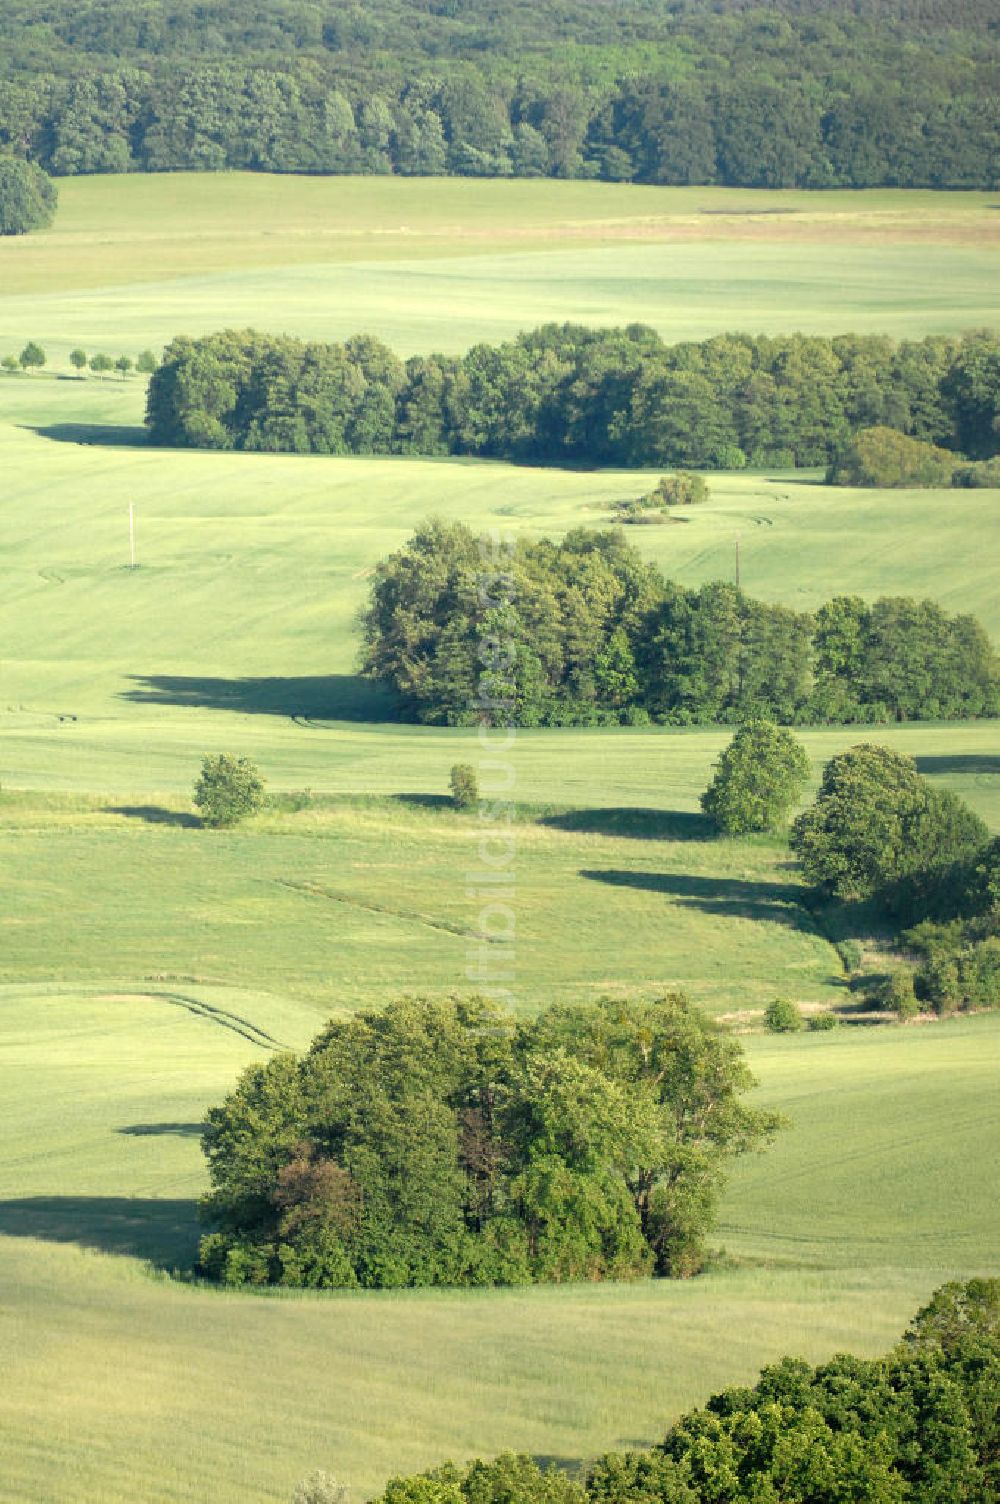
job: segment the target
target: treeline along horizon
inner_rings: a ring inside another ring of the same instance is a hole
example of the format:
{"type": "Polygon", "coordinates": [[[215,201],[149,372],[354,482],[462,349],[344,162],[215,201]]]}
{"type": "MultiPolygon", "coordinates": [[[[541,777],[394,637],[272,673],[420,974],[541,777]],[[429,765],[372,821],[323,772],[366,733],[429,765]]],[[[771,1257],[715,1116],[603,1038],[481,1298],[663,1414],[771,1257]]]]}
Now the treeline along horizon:
{"type": "Polygon", "coordinates": [[[784,3],[590,4],[574,0],[543,6],[508,0],[498,7],[478,0],[379,0],[363,9],[325,1],[279,0],[262,10],[226,1],[159,0],[125,13],[114,0],[7,0],[0,77],[0,145],[60,175],[138,171],[249,169],[268,172],[600,178],[614,181],[808,188],[894,186],[992,189],[1000,184],[1000,116],[996,0],[960,4],[784,3]]]}
{"type": "Polygon", "coordinates": [[[666,579],[627,543],[621,531],[572,530],[561,542],[517,537],[495,593],[483,604],[481,544],[469,527],[431,520],[375,570],[363,622],[363,672],[397,692],[403,716],[426,724],[605,725],[732,723],[761,712],[787,724],[972,718],[1000,714],[1000,662],[982,626],[970,615],[949,616],[934,601],[887,597],[870,604],[855,596],[837,596],[811,614],[752,599],[732,584],[718,581],[690,590],[666,579]]]}
{"type": "Polygon", "coordinates": [[[150,381],[147,410],[150,439],[160,445],[300,453],[469,455],[518,461],[620,466],[678,465],[704,469],[734,469],[756,465],[811,466],[831,464],[858,430],[879,424],[978,461],[1000,452],[1000,336],[988,330],[898,342],[882,335],[729,334],[670,346],[645,325],[603,329],[550,323],[497,346],[478,343],[461,356],[433,354],[403,360],[373,335],[359,334],[342,343],[313,343],[246,330],[174,339],[150,381]]]}

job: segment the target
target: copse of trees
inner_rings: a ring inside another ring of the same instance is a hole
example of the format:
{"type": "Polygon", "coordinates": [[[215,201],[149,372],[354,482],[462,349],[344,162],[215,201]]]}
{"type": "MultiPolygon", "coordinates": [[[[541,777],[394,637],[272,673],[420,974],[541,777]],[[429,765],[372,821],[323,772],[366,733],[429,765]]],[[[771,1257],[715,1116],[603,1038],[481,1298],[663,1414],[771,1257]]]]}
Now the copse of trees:
{"type": "Polygon", "coordinates": [[[933,602],[890,597],[869,605],[856,597],[838,597],[810,615],[753,600],[731,584],[716,581],[691,591],[665,579],[626,542],[622,531],[573,530],[562,541],[518,539],[506,564],[510,589],[484,609],[480,589],[481,559],[476,536],[464,525],[430,521],[403,548],[375,567],[363,621],[362,671],[396,690],[403,716],[429,724],[475,724],[481,717],[523,725],[737,722],[753,714],[787,724],[984,716],[1000,712],[1000,666],[983,628],[970,616],[949,616],[933,602]],[[498,644],[494,657],[484,664],[482,643],[498,644]]]}
{"type": "Polygon", "coordinates": [[[771,1138],[780,1119],[743,1101],[752,1080],[737,1042],[714,1027],[679,994],[651,1001],[550,1008],[533,1021],[518,1021],[486,1001],[399,1001],[382,1010],[331,1022],[302,1058],[282,1053],[248,1069],[224,1104],[210,1110],[203,1142],[212,1183],[202,1211],[214,1229],[201,1243],[201,1271],[230,1285],[269,1283],[311,1287],[523,1284],[532,1282],[692,1274],[699,1269],[728,1162],[771,1138]]]}
{"type": "Polygon", "coordinates": [[[911,1323],[901,1342],[884,1358],[864,1359],[842,1354],[816,1367],[790,1356],[764,1368],[755,1384],[729,1388],[711,1397],[705,1406],[679,1417],[656,1448],[603,1455],[578,1479],[554,1467],[547,1471],[533,1458],[509,1453],[457,1467],[450,1463],[416,1476],[391,1479],[376,1504],[651,1504],[856,1504],[988,1504],[1000,1496],[1000,1463],[997,1445],[996,1400],[1000,1379],[1000,1280],[976,1279],[942,1286],[911,1323]]]}
{"type": "Polygon", "coordinates": [[[57,203],[57,190],[44,171],[34,163],[0,152],[0,235],[8,236],[24,234],[45,227],[52,222],[57,203]]]}
{"type": "Polygon", "coordinates": [[[244,330],[173,340],[149,383],[147,417],[152,439],[158,445],[336,454],[458,454],[538,462],[583,462],[600,465],[732,469],[748,465],[846,465],[845,449],[855,431],[881,425],[913,439],[983,461],[1000,451],[1000,338],[990,331],[896,343],[883,336],[727,335],[669,346],[650,328],[598,329],[553,323],[498,346],[475,345],[462,357],[433,354],[402,361],[375,337],[359,334],[341,344],[320,344],[244,330]]]}
{"type": "Polygon", "coordinates": [[[663,475],[651,491],[638,497],[624,499],[613,504],[612,510],[616,521],[624,524],[635,523],[655,523],[667,520],[671,506],[687,506],[708,500],[710,492],[707,484],[701,475],[686,470],[663,475]]]}
{"type": "Polygon", "coordinates": [[[456,174],[465,176],[586,177],[654,183],[719,183],[758,187],[906,186],[991,188],[1000,184],[1000,128],[995,100],[996,38],[992,5],[895,4],[889,26],[883,5],[684,3],[660,7],[632,0],[611,6],[568,0],[554,9],[514,0],[427,6],[419,0],[376,0],[362,10],[327,1],[272,0],[265,13],[220,0],[207,9],[184,0],[164,0],[127,20],[104,0],[57,0],[41,9],[31,0],[7,0],[4,79],[0,92],[0,141],[58,174],[233,169],[295,173],[456,174]]]}

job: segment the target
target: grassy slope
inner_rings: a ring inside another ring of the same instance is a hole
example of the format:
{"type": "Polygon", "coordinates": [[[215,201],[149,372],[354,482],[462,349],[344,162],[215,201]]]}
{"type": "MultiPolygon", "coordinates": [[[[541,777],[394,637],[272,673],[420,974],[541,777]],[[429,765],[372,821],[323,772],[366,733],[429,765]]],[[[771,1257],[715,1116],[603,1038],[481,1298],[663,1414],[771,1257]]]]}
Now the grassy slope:
{"type": "Polygon", "coordinates": [[[238,1020],[301,1044],[313,1025],[309,1014],[268,997],[201,988],[184,991],[217,1012],[200,1016],[166,997],[102,990],[5,989],[0,1040],[5,1079],[7,1167],[0,1187],[5,1287],[0,1340],[8,1356],[0,1412],[8,1443],[0,1499],[62,1504],[66,1498],[245,1503],[284,1500],[297,1475],[325,1465],[363,1498],[388,1471],[511,1445],[570,1459],[610,1446],[654,1440],[676,1411],[788,1349],[816,1358],[842,1347],[873,1353],[891,1342],[912,1310],[949,1271],[977,1269],[1000,1233],[997,1157],[986,1150],[998,1129],[994,1078],[1000,1061],[1000,1019],[979,1019],[933,1027],[747,1042],[768,1099],[794,1121],[776,1149],[743,1167],[726,1201],[720,1238],[742,1263],[692,1283],[453,1294],[443,1292],[295,1299],[230,1296],[150,1283],[124,1253],[166,1262],[187,1257],[196,1230],[191,1210],[203,1176],[194,1132],[206,1105],[260,1049],[229,1025],[238,1020]]]}
{"type": "MultiPolygon", "coordinates": [[[[748,1043],[768,1096],[796,1123],[772,1153],[742,1168],[727,1199],[721,1236],[739,1264],[690,1285],[302,1300],[233,1297],[149,1282],[129,1253],[165,1264],[188,1257],[202,1172],[194,1126],[266,1039],[301,1045],[327,1010],[408,986],[462,986],[465,873],[475,828],[450,813],[393,796],[440,793],[451,762],[470,752],[465,735],[369,723],[380,708],[353,678],[352,622],[368,569],[428,512],[552,533],[602,517],[638,477],[545,473],[502,466],[164,454],[55,442],[141,419],[140,384],[0,378],[2,777],[6,888],[0,1026],[7,1091],[0,1231],[5,1287],[2,1500],[280,1501],[306,1469],[322,1464],[351,1483],[355,1503],[389,1471],[509,1444],[568,1458],[657,1435],[671,1413],[783,1351],[878,1350],[946,1272],[977,1269],[998,1235],[990,1167],[1000,1020],[748,1043]],[[275,787],[380,796],[274,817],[234,836],[202,836],[180,820],[199,755],[227,745],[259,757],[275,787]],[[123,571],[127,501],[139,502],[141,572],[123,571]],[[305,895],[287,880],[350,888],[350,905],[305,895]]],[[[643,318],[676,335],[736,326],[941,330],[997,320],[994,215],[978,195],[759,195],[564,184],[392,183],[217,177],[66,181],[53,232],[0,246],[0,351],[40,336],[60,359],[73,343],[133,352],[179,331],[244,321],[322,335],[370,326],[403,349],[463,345],[550,317],[643,318]],[[796,213],[754,218],[760,205],[796,213]]],[[[692,816],[724,732],[524,733],[515,748],[517,796],[557,817],[520,827],[518,963],[525,1004],[551,994],[683,979],[705,998],[758,1001],[777,986],[818,1002],[835,996],[830,948],[784,921],[781,852],[768,844],[703,844],[692,816]]],[[[726,573],[738,531],[749,588],[805,606],[838,589],[925,591],[1000,628],[992,577],[997,496],[859,495],[747,476],[716,479],[713,502],[684,527],[640,531],[638,545],[688,582],[726,573]]],[[[996,727],[973,725],[879,730],[1000,824],[996,727]]],[[[815,767],[858,733],[807,732],[815,767]]]]}

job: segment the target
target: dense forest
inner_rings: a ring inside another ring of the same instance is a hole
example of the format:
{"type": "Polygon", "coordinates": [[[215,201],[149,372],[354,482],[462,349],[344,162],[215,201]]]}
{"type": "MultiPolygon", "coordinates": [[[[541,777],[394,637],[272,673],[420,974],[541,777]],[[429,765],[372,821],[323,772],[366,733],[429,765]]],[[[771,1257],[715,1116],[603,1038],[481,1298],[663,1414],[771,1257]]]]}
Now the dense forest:
{"type": "Polygon", "coordinates": [[[983,629],[972,616],[950,616],[931,600],[835,598],[811,614],[753,600],[732,584],[717,581],[692,590],[666,580],[614,531],[574,530],[561,541],[518,539],[504,565],[503,586],[483,599],[479,541],[464,525],[430,522],[375,570],[364,620],[364,671],[397,691],[404,714],[423,723],[472,724],[483,718],[521,726],[558,725],[733,722],[760,712],[786,723],[966,718],[1000,713],[1000,663],[983,629]]]}
{"type": "Polygon", "coordinates": [[[996,1402],[1000,1387],[1000,1280],[978,1279],[942,1286],[914,1319],[901,1342],[886,1357],[865,1359],[842,1354],[817,1367],[789,1356],[764,1369],[755,1385],[729,1388],[674,1422],[658,1447],[606,1454],[589,1465],[582,1480],[554,1467],[546,1472],[535,1458],[511,1454],[391,1480],[376,1504],[686,1504],[868,1504],[991,1504],[1000,1496],[1000,1442],[996,1402]]]}
{"type": "Polygon", "coordinates": [[[553,1007],[527,1022],[484,1000],[438,1002],[411,999],[330,1023],[301,1059],[286,1053],[248,1069],[224,1104],[210,1111],[204,1139],[212,1186],[202,1211],[216,1229],[201,1241],[201,1269],[224,1282],[315,1287],[515,1284],[697,1272],[729,1160],[769,1141],[781,1120],[741,1100],[754,1082],[737,1042],[719,1031],[677,994],[656,1001],[553,1007]]]}
{"type": "Polygon", "coordinates": [[[150,383],[146,418],[154,444],[331,454],[459,454],[521,461],[617,466],[682,465],[701,469],[834,464],[858,430],[879,425],[981,461],[1000,451],[1000,337],[989,331],[897,342],[881,335],[724,335],[670,346],[645,325],[604,329],[548,324],[498,346],[477,344],[460,357],[431,354],[403,361],[374,336],[359,334],[340,344],[320,344],[245,330],[172,340],[150,383]]]}
{"type": "Polygon", "coordinates": [[[680,184],[736,184],[755,187],[908,186],[992,188],[1000,184],[1000,61],[997,2],[787,0],[766,6],[738,1],[565,0],[541,6],[522,0],[378,0],[364,7],[337,0],[286,0],[250,7],[228,0],[148,0],[125,11],[113,0],[7,0],[0,77],[0,144],[58,174],[236,168],[280,172],[553,176],[680,184]]]}

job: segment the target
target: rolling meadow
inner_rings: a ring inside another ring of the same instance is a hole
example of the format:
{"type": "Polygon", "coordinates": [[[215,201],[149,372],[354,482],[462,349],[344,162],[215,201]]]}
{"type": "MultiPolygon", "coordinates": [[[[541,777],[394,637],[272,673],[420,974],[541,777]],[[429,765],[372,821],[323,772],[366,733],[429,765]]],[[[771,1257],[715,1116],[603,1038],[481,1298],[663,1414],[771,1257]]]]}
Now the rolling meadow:
{"type": "MultiPolygon", "coordinates": [[[[585,182],[278,178],[168,175],[66,179],[52,230],[0,244],[0,356],[38,339],[49,359],[40,374],[0,374],[0,842],[0,1053],[5,1151],[0,1176],[0,1349],[5,1353],[0,1500],[279,1504],[311,1467],[329,1468],[361,1503],[392,1473],[511,1446],[565,1462],[660,1436],[671,1416],[783,1353],[877,1352],[893,1341],[912,1312],[944,1278],[996,1271],[999,1018],[868,1027],[857,1014],[827,919],[813,912],[782,841],[713,839],[697,800],[729,735],[721,727],[519,731],[515,742],[516,1006],[679,988],[742,1030],[762,1101],[790,1119],[774,1148],[741,1164],[727,1193],[711,1271],[692,1281],[518,1290],[298,1295],[224,1293],[173,1277],[191,1264],[204,1176],[199,1125],[246,1065],[279,1048],[303,1048],[330,1015],[411,992],[439,996],[470,990],[467,954],[480,938],[470,884],[480,824],[446,800],[449,767],[479,757],[474,733],[400,725],[387,696],[357,676],[358,620],[372,569],[429,515],[538,536],[609,524],[612,503],[649,487],[653,473],[540,469],[462,460],[335,458],[159,451],[144,445],[142,379],[73,375],[70,348],[134,356],[179,334],[240,325],[329,339],[369,330],[403,353],[464,348],[548,320],[650,324],[673,339],[733,329],[949,333],[1000,321],[995,195],[650,188],[585,182]],[[201,830],[189,798],[202,756],[225,750],[254,757],[269,783],[266,812],[235,831],[201,830]],[[760,1012],[776,994],[845,1015],[840,1030],[781,1039],[760,1032],[760,1012]],[[128,568],[128,506],[135,507],[138,569],[128,568]]],[[[828,489],[813,472],[710,475],[711,500],[675,526],[631,529],[629,541],[684,585],[732,577],[739,542],[742,584],[753,596],[806,609],[837,593],[927,595],[1000,633],[998,493],[828,489]]],[[[1000,736],[995,722],[803,729],[815,782],[830,755],[863,738],[889,743],[1000,829],[1000,736]]]]}

